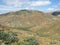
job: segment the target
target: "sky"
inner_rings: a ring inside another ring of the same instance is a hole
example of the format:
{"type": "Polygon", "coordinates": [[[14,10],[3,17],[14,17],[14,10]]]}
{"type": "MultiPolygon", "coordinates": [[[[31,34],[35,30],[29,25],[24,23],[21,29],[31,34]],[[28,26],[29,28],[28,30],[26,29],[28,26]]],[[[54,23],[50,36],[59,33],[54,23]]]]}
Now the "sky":
{"type": "Polygon", "coordinates": [[[37,10],[46,12],[50,12],[58,10],[60,10],[60,0],[0,0],[0,14],[7,13],[7,12],[16,11],[24,9],[31,10],[37,10]]]}

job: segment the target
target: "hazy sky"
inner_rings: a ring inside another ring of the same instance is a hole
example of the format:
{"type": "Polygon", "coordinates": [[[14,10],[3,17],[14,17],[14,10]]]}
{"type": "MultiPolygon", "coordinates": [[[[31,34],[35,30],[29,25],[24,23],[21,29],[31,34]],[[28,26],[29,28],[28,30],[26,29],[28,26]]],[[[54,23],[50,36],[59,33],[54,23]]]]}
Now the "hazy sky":
{"type": "Polygon", "coordinates": [[[60,0],[0,0],[0,14],[3,13],[10,12],[11,11],[15,11],[23,9],[36,10],[44,11],[48,12],[51,11],[60,10],[60,0]]]}

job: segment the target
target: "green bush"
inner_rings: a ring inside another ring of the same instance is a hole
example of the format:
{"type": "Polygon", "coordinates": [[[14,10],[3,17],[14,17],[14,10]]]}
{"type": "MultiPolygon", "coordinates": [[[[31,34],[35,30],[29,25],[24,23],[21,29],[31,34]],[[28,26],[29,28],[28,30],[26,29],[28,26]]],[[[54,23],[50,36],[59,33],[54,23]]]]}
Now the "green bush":
{"type": "Polygon", "coordinates": [[[25,45],[39,45],[38,41],[35,39],[31,37],[32,38],[26,38],[24,41],[25,45]]]}
{"type": "Polygon", "coordinates": [[[13,34],[14,33],[9,33],[2,31],[0,31],[0,40],[2,40],[5,44],[9,44],[15,42],[19,41],[18,40],[17,35],[13,34]]]}

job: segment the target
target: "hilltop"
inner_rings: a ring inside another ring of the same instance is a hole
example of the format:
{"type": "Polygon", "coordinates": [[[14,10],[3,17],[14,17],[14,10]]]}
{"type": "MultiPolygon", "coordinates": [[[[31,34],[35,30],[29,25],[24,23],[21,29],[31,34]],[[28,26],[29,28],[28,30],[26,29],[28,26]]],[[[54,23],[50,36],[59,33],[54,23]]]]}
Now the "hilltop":
{"type": "Polygon", "coordinates": [[[5,25],[11,27],[26,27],[36,25],[45,24],[49,22],[49,19],[48,18],[52,19],[52,17],[48,15],[46,17],[46,14],[40,11],[32,10],[19,10],[21,11],[7,13],[6,14],[2,14],[0,17],[0,22],[1,20],[0,24],[5,25]],[[50,17],[47,17],[48,16],[50,17]]]}

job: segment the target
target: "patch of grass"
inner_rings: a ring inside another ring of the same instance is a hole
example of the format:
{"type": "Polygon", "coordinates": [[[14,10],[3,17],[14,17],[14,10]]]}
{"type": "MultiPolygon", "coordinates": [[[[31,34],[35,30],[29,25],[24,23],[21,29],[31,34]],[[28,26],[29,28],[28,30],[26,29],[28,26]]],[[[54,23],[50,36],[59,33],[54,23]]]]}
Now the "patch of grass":
{"type": "Polygon", "coordinates": [[[37,35],[39,35],[41,37],[49,37],[51,35],[41,33],[37,33],[37,35]]]}
{"type": "Polygon", "coordinates": [[[45,30],[42,29],[41,31],[41,29],[39,30],[37,31],[39,32],[35,33],[41,37],[49,37],[50,35],[44,33],[49,31],[45,30]]]}
{"type": "Polygon", "coordinates": [[[33,27],[34,26],[31,26],[27,27],[19,27],[21,28],[15,27],[11,27],[14,29],[22,30],[27,31],[31,31],[29,29],[33,27]]]}
{"type": "Polygon", "coordinates": [[[58,42],[52,41],[51,40],[50,44],[56,44],[58,42]]]}

